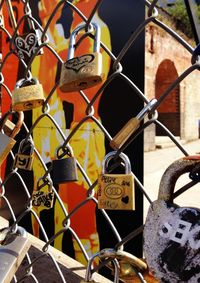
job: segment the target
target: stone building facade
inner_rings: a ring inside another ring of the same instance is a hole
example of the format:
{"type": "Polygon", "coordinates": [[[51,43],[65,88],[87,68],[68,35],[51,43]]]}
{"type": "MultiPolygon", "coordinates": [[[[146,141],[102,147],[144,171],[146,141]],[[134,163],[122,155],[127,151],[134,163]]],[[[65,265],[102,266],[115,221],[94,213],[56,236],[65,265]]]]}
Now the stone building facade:
{"type": "MultiPolygon", "coordinates": [[[[150,99],[155,98],[159,98],[162,93],[168,88],[170,84],[186,70],[191,64],[191,54],[176,40],[174,38],[159,27],[152,23],[146,27],[145,50],[145,95],[150,99]]],[[[168,96],[162,103],[158,109],[158,120],[164,124],[174,135],[182,140],[189,141],[199,138],[200,105],[200,93],[199,89],[200,85],[200,72],[196,69],[178,85],[168,96]]],[[[165,136],[166,134],[161,128],[153,124],[146,129],[144,135],[144,145],[145,151],[154,150],[156,146],[155,137],[158,136],[165,136]]]]}

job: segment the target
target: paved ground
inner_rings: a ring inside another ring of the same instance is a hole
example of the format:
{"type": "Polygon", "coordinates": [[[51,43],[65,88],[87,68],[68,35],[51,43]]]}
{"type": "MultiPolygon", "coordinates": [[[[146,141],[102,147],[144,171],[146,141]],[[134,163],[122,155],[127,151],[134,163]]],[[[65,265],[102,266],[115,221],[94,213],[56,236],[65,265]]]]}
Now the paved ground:
{"type": "MultiPolygon", "coordinates": [[[[144,152],[144,185],[151,199],[151,200],[155,200],[157,197],[160,179],[166,168],[175,160],[184,156],[180,149],[175,146],[170,147],[159,149],[154,150],[156,151],[144,152]]],[[[182,205],[192,206],[199,207],[200,199],[200,192],[199,185],[196,185],[182,195],[178,197],[175,201],[177,204],[182,205]]],[[[191,155],[197,155],[200,151],[200,139],[189,143],[182,144],[186,151],[191,155]]],[[[177,181],[177,186],[181,186],[192,180],[188,179],[188,174],[186,174],[182,177],[180,177],[178,183],[177,181]]],[[[145,199],[144,204],[144,217],[146,215],[149,203],[145,199]]],[[[166,147],[166,142],[162,145],[166,147]]]]}

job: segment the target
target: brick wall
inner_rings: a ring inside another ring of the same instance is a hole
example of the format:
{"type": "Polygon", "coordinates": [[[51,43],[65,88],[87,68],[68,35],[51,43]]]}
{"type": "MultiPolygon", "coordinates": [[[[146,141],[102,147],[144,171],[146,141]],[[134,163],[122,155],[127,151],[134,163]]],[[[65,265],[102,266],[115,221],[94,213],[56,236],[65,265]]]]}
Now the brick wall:
{"type": "MultiPolygon", "coordinates": [[[[191,55],[183,46],[164,31],[152,23],[146,27],[145,54],[145,95],[150,99],[155,97],[158,98],[167,88],[176,77],[182,74],[191,64],[191,55]]],[[[181,139],[188,141],[197,139],[199,136],[199,126],[198,126],[200,118],[200,95],[199,91],[200,73],[199,71],[195,71],[182,81],[178,88],[171,92],[159,108],[159,118],[163,123],[165,122],[167,127],[170,127],[176,136],[180,136],[181,139]]],[[[160,133],[153,126],[150,129],[146,129],[144,135],[144,145],[145,151],[155,149],[155,135],[160,133]]]]}

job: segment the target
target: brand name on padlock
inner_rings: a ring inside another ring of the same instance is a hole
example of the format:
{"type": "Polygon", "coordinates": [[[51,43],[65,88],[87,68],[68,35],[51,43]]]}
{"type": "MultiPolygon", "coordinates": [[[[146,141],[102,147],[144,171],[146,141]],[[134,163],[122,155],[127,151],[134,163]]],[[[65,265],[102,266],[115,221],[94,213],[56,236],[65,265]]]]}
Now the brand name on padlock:
{"type": "Polygon", "coordinates": [[[111,184],[104,188],[105,195],[109,198],[113,199],[117,199],[123,196],[124,195],[124,191],[122,187],[120,185],[116,184],[111,184]]]}
{"type": "Polygon", "coordinates": [[[178,220],[175,225],[172,226],[172,225],[166,222],[167,223],[164,223],[162,228],[159,232],[159,235],[163,237],[171,240],[175,242],[181,244],[179,245],[184,246],[186,244],[187,240],[189,244],[192,249],[199,249],[200,247],[200,226],[194,227],[196,228],[191,229],[192,224],[189,222],[182,220],[178,220]]]}
{"type": "MultiPolygon", "coordinates": [[[[89,64],[93,61],[94,61],[94,57],[95,58],[93,54],[86,54],[88,55],[83,55],[79,57],[76,57],[70,60],[69,60],[64,64],[65,68],[73,70],[78,73],[82,68],[84,73],[85,72],[83,68],[89,64]]],[[[91,72],[91,67],[90,70],[91,72]]]]}

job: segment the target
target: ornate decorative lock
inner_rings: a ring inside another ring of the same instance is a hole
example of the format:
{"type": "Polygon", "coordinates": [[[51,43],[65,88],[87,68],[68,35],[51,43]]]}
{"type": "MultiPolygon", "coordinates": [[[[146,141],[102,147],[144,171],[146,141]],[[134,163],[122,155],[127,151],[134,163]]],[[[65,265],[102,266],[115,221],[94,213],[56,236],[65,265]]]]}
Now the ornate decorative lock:
{"type": "Polygon", "coordinates": [[[54,192],[52,188],[53,186],[51,180],[48,178],[43,179],[43,177],[42,177],[38,179],[37,186],[37,190],[32,192],[32,205],[35,207],[42,207],[46,209],[49,209],[53,207],[54,199],[54,192]]]}
{"type": "MultiPolygon", "coordinates": [[[[26,3],[25,10],[25,14],[23,17],[24,21],[26,19],[25,25],[27,26],[28,25],[29,30],[28,32],[21,35],[18,34],[18,30],[19,26],[17,26],[11,2],[7,0],[6,0],[7,8],[9,13],[9,17],[14,31],[15,30],[14,36],[14,40],[12,40],[12,45],[14,45],[14,48],[19,58],[25,60],[26,62],[30,60],[30,59],[36,52],[38,48],[41,44],[41,41],[39,33],[39,29],[35,27],[35,23],[32,19],[31,9],[30,8],[29,3],[26,3]]],[[[38,51],[37,55],[43,54],[43,52],[42,48],[38,51]]]]}
{"type": "Polygon", "coordinates": [[[13,163],[13,168],[17,168],[27,170],[32,170],[33,161],[34,157],[33,155],[34,151],[34,146],[33,142],[29,139],[27,140],[25,139],[21,141],[18,149],[18,153],[15,156],[14,165],[13,163]]]}
{"type": "Polygon", "coordinates": [[[13,110],[18,111],[25,111],[30,110],[34,108],[39,107],[43,104],[44,100],[45,100],[43,92],[43,87],[35,77],[29,80],[24,78],[17,82],[15,88],[12,93],[12,106],[13,110]]]}
{"type": "Polygon", "coordinates": [[[6,237],[3,242],[0,246],[0,282],[11,282],[13,277],[30,247],[31,243],[28,239],[28,237],[27,233],[24,228],[18,226],[16,232],[14,233],[8,231],[6,235],[6,237]]]}
{"type": "Polygon", "coordinates": [[[113,271],[115,270],[115,268],[111,262],[111,261],[115,259],[118,261],[119,275],[120,280],[125,281],[130,280],[134,280],[131,282],[135,282],[136,279],[137,281],[137,273],[141,273],[141,274],[147,271],[148,269],[147,264],[142,260],[127,252],[120,250],[118,250],[106,248],[106,249],[101,250],[99,254],[99,258],[102,260],[106,260],[111,259],[105,265],[113,271]]]}
{"type": "Polygon", "coordinates": [[[176,183],[179,177],[185,173],[190,172],[200,165],[200,156],[188,156],[180,159],[172,163],[165,171],[161,179],[159,189],[158,199],[151,204],[149,208],[145,223],[144,232],[144,255],[150,270],[160,282],[189,282],[194,283],[199,281],[200,275],[200,209],[192,207],[181,207],[174,203],[173,202],[173,195],[176,183]]]}
{"type": "MultiPolygon", "coordinates": [[[[18,120],[14,127],[12,131],[9,132],[9,136],[4,133],[0,132],[0,166],[6,158],[10,151],[12,149],[16,142],[14,139],[14,138],[18,133],[20,130],[24,119],[24,115],[22,111],[18,112],[18,120]]],[[[8,112],[1,118],[0,123],[0,131],[4,128],[5,124],[8,119],[8,118],[11,113],[12,112],[8,112]]]]}
{"type": "Polygon", "coordinates": [[[68,148],[70,147],[64,148],[61,145],[56,151],[56,157],[58,158],[52,161],[51,176],[54,185],[55,184],[60,184],[69,182],[73,182],[78,180],[77,167],[75,158],[73,157],[73,153],[71,149],[68,148]]]}
{"type": "Polygon", "coordinates": [[[94,86],[102,82],[102,76],[103,78],[102,69],[102,55],[100,52],[100,27],[95,23],[90,23],[94,31],[94,37],[95,35],[93,53],[85,54],[78,57],[74,57],[75,45],[75,39],[79,32],[87,27],[85,24],[80,25],[71,33],[69,46],[68,57],[67,61],[62,64],[61,70],[60,83],[59,87],[62,92],[68,92],[77,91],[89,88],[94,86]]]}
{"type": "Polygon", "coordinates": [[[123,153],[122,152],[119,156],[123,161],[125,165],[125,174],[106,174],[105,172],[107,169],[109,161],[116,155],[117,151],[112,151],[105,156],[102,163],[102,173],[98,179],[98,194],[97,192],[98,200],[98,209],[123,210],[135,210],[135,203],[134,198],[135,200],[134,189],[134,180],[133,175],[131,171],[131,165],[128,156],[123,153]]]}

